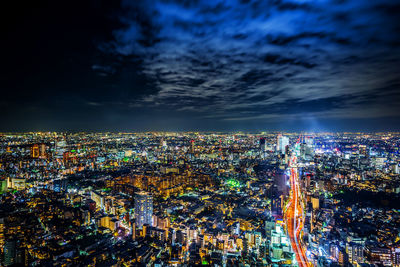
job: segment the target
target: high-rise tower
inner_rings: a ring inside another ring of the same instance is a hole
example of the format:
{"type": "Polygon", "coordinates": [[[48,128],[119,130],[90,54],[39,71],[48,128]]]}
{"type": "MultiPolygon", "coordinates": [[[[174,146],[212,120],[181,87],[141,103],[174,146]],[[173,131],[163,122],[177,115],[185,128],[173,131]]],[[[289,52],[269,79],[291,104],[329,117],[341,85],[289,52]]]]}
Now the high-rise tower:
{"type": "Polygon", "coordinates": [[[285,136],[282,136],[280,133],[277,138],[277,144],[276,149],[277,151],[282,153],[282,155],[285,151],[285,149],[289,144],[289,138],[285,136]]]}
{"type": "Polygon", "coordinates": [[[153,198],[151,194],[146,192],[140,192],[135,195],[135,221],[138,228],[143,228],[141,227],[145,224],[152,225],[153,205],[153,198]]]}

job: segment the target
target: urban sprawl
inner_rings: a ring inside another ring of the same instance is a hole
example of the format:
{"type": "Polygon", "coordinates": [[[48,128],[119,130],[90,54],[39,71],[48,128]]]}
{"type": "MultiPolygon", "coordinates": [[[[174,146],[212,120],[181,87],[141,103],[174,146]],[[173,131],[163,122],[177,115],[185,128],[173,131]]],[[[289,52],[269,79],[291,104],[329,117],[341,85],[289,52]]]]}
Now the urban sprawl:
{"type": "Polygon", "coordinates": [[[0,133],[0,266],[307,266],[400,266],[400,133],[239,133],[45,133],[0,133]]]}

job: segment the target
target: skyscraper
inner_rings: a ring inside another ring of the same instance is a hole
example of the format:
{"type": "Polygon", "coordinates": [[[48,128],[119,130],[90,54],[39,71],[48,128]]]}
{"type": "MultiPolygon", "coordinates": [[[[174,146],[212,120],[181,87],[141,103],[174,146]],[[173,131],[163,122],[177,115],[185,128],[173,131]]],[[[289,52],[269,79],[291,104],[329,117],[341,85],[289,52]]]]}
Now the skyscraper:
{"type": "Polygon", "coordinates": [[[190,149],[190,153],[193,154],[195,153],[194,140],[189,141],[191,142],[190,149]]]}
{"type": "Polygon", "coordinates": [[[44,158],[46,158],[46,151],[47,147],[46,149],[46,144],[42,143],[41,145],[40,143],[39,150],[39,157],[44,158]]]}
{"type": "Polygon", "coordinates": [[[5,227],[4,218],[0,218],[0,254],[3,254],[5,239],[4,233],[5,231],[5,227]]]}
{"type": "Polygon", "coordinates": [[[314,138],[311,136],[307,136],[304,138],[304,142],[305,142],[307,146],[312,147],[314,144],[314,138]]]}
{"type": "Polygon", "coordinates": [[[16,241],[14,240],[7,240],[4,245],[4,265],[7,266],[13,265],[15,263],[16,247],[16,241]]]}
{"type": "Polygon", "coordinates": [[[141,229],[144,224],[152,225],[153,205],[153,198],[151,194],[146,192],[140,192],[135,195],[135,219],[137,227],[141,229]]]}
{"type": "Polygon", "coordinates": [[[267,150],[267,146],[266,139],[263,137],[261,137],[259,142],[260,150],[261,152],[265,152],[267,150]]]}
{"type": "Polygon", "coordinates": [[[38,144],[34,144],[31,148],[31,157],[34,158],[38,158],[40,154],[40,149],[38,144]]]}
{"type": "Polygon", "coordinates": [[[132,239],[135,240],[136,238],[136,224],[135,219],[132,219],[131,223],[132,227],[131,232],[132,230],[132,239]]]}
{"type": "Polygon", "coordinates": [[[285,153],[283,152],[285,152],[285,148],[289,145],[289,138],[285,136],[282,136],[280,133],[277,138],[277,144],[276,148],[277,152],[285,153]]]}

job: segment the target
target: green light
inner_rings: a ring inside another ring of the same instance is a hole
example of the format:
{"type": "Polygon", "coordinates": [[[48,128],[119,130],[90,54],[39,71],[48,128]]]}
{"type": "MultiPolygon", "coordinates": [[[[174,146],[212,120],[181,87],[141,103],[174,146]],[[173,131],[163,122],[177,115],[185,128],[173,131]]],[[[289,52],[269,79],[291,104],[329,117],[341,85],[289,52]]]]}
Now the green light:
{"type": "Polygon", "coordinates": [[[209,263],[207,261],[203,260],[202,263],[202,265],[208,265],[209,263]]]}
{"type": "Polygon", "coordinates": [[[73,153],[77,151],[74,149],[72,149],[71,152],[73,152],[73,153]]]}
{"type": "Polygon", "coordinates": [[[230,179],[225,182],[230,186],[235,187],[240,187],[240,182],[234,179],[230,179]]]}

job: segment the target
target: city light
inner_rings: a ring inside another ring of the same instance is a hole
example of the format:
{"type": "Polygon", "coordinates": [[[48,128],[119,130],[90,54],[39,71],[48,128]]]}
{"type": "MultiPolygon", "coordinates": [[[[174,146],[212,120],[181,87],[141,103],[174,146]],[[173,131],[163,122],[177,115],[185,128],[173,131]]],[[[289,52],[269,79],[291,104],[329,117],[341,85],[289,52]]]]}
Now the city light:
{"type": "Polygon", "coordinates": [[[275,267],[400,266],[400,2],[393,0],[330,0],[326,1],[294,0],[123,0],[117,1],[92,0],[88,1],[3,1],[0,85],[0,267],[39,266],[73,267],[86,266],[136,267],[140,266],[275,267]]]}

